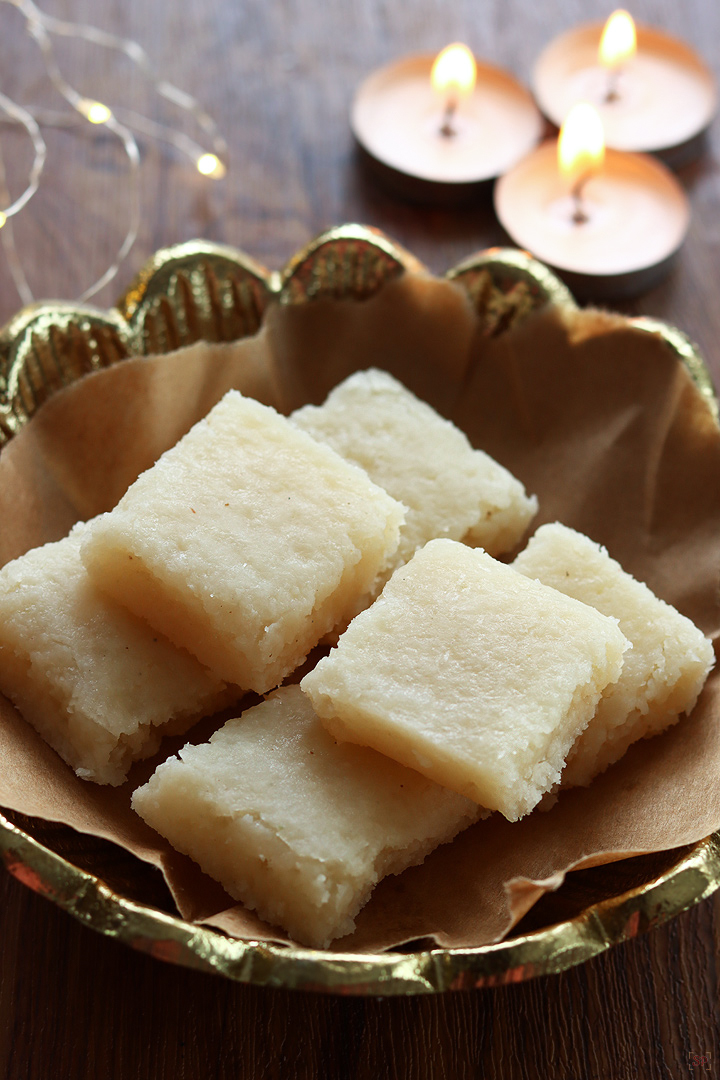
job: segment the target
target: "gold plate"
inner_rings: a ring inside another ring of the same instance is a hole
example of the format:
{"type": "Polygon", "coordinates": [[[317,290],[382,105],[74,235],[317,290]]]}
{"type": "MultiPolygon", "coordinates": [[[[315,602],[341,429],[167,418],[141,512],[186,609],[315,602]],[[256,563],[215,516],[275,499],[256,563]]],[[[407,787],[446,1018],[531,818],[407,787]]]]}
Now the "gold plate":
{"type": "MultiPolygon", "coordinates": [[[[165,901],[147,867],[144,882],[135,882],[136,860],[113,846],[67,828],[6,811],[0,815],[0,852],[11,874],[94,929],[166,961],[215,972],[240,982],[349,994],[400,995],[504,984],[565,970],[672,917],[706,898],[720,886],[720,832],[684,849],[660,853],[571,874],[559,892],[541,900],[505,942],[477,948],[442,949],[420,942],[397,951],[374,955],[322,951],[234,939],[210,928],[191,924],[161,909],[165,901]]],[[[121,361],[127,356],[166,352],[199,340],[230,341],[255,333],[269,303],[296,304],[323,297],[364,299],[407,270],[424,270],[417,260],[376,230],[349,224],[323,234],[292,259],[283,271],[272,273],[233,248],[197,241],[158,251],[111,312],[47,302],[24,309],[0,331],[0,448],[54,391],[87,373],[121,361]]],[[[446,275],[468,292],[485,334],[497,337],[546,304],[575,307],[571,294],[542,264],[516,250],[494,249],[469,258],[446,275]]],[[[635,327],[660,334],[686,366],[717,419],[717,404],[709,375],[700,354],[681,332],[656,320],[636,319],[635,327]]]]}

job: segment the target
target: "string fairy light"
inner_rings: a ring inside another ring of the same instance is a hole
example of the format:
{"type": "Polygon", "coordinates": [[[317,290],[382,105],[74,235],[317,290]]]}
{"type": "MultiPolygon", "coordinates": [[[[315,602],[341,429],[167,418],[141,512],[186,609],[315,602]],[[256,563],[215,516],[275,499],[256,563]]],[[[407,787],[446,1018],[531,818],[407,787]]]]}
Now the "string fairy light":
{"type": "Polygon", "coordinates": [[[0,145],[0,237],[14,282],[23,303],[30,303],[33,298],[14,240],[11,219],[23,209],[38,190],[47,152],[39,126],[66,127],[78,124],[105,128],[119,140],[127,160],[129,172],[129,209],[127,230],[111,264],[98,279],[77,298],[80,303],[88,300],[113,279],[136,241],[140,226],[140,154],[133,130],[150,138],[168,143],[191,160],[200,174],[213,179],[221,179],[226,173],[227,144],[212,119],[191,95],[157,76],[145,51],[137,42],[114,35],[90,25],[60,20],[41,11],[32,0],[0,0],[18,9],[25,16],[27,33],[38,45],[47,74],[54,88],[75,111],[71,115],[22,107],[0,92],[0,108],[11,122],[23,125],[33,141],[34,157],[25,191],[11,204],[0,145]],[[122,53],[131,60],[162,97],[193,117],[211,149],[179,130],[149,119],[131,110],[113,109],[104,102],[83,96],[65,79],[55,58],[51,35],[80,39],[122,53]]]}
{"type": "MultiPolygon", "coordinates": [[[[33,296],[23,270],[15,245],[11,214],[9,218],[3,210],[0,214],[0,226],[3,245],[14,282],[23,304],[28,304],[32,302],[33,296]]],[[[28,184],[26,203],[31,198],[37,188],[45,154],[43,141],[42,157],[36,155],[29,185],[28,184]],[[37,180],[33,185],[32,176],[33,171],[37,171],[37,180]]],[[[4,158],[2,152],[2,145],[0,142],[0,197],[10,211],[9,200],[10,196],[7,190],[4,158]]],[[[42,136],[38,132],[36,136],[41,140],[42,136]]]]}
{"type": "Polygon", "coordinates": [[[24,208],[37,191],[46,158],[46,145],[37,122],[31,113],[0,93],[0,106],[9,118],[25,127],[33,142],[34,155],[27,186],[21,195],[12,203],[7,189],[4,159],[0,151],[0,198],[6,207],[0,211],[0,236],[14,283],[23,304],[32,303],[33,295],[26,278],[15,244],[11,219],[24,208]]]}

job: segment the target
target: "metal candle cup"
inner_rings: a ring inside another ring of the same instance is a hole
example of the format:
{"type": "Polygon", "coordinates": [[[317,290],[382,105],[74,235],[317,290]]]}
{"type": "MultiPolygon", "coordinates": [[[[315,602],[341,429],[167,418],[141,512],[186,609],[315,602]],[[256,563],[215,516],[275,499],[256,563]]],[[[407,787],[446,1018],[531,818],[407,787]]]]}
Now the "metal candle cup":
{"type": "MultiPolygon", "coordinates": [[[[684,192],[671,172],[652,156],[605,150],[601,140],[594,148],[580,146],[575,156],[563,161],[564,125],[560,141],[560,163],[556,140],[547,141],[498,181],[495,190],[495,207],[499,220],[516,243],[559,272],[578,295],[602,300],[634,295],[655,285],[669,270],[689,225],[689,207],[684,192]]],[[[591,106],[581,105],[572,111],[576,115],[583,109],[593,112],[591,106]]],[[[581,130],[590,128],[586,117],[581,118],[581,130]]]]}
{"type": "Polygon", "coordinates": [[[398,194],[414,201],[440,203],[460,202],[472,197],[486,184],[509,169],[535,146],[542,135],[543,121],[528,91],[506,71],[485,63],[477,63],[477,78],[473,91],[454,100],[453,94],[435,91],[430,80],[435,57],[424,55],[404,58],[372,73],[359,87],[351,108],[351,124],[355,137],[377,175],[398,194]]]}
{"type": "Polygon", "coordinates": [[[579,101],[588,101],[598,109],[602,118],[608,147],[612,149],[655,153],[674,168],[696,159],[703,149],[705,133],[717,109],[717,92],[713,75],[697,54],[680,40],[653,28],[637,26],[637,49],[614,64],[607,58],[602,62],[598,54],[605,24],[588,24],[573,28],[551,42],[537,59],[532,78],[532,86],[540,109],[558,127],[571,107],[579,101]]]}

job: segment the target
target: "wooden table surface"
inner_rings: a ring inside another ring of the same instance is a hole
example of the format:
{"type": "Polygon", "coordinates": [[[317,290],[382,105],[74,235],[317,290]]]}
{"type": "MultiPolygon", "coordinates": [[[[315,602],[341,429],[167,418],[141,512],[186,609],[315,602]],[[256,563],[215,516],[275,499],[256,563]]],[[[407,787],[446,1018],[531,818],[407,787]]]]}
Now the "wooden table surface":
{"type": "MultiPolygon", "coordinates": [[[[157,962],[92,933],[3,873],[0,877],[0,1075],[8,1080],[249,1078],[520,1077],[615,1080],[720,1075],[719,955],[720,951],[720,894],[668,924],[564,975],[503,988],[420,999],[344,999],[246,987],[157,962]]],[[[218,183],[201,178],[175,151],[142,140],[142,220],[138,242],[115,282],[96,301],[109,306],[147,256],[160,247],[198,236],[228,242],[276,269],[320,230],[347,221],[377,225],[439,273],[479,248],[508,242],[487,201],[456,212],[412,206],[382,192],[358,161],[346,119],[353,89],[369,70],[406,52],[435,51],[452,40],[465,40],[475,52],[527,79],[540,48],[560,31],[586,19],[605,19],[611,7],[597,0],[553,0],[529,5],[520,0],[323,0],[188,0],[45,0],[45,10],[58,17],[89,22],[142,43],[161,74],[194,95],[216,119],[230,146],[228,178],[218,183]]],[[[108,266],[122,237],[127,195],[122,160],[108,137],[91,140],[78,130],[47,130],[49,157],[40,192],[16,222],[15,234],[35,296],[73,299],[108,266]]],[[[715,159],[719,147],[716,123],[704,158],[680,174],[693,206],[690,233],[675,272],[662,285],[620,309],[660,317],[680,327],[699,343],[720,385],[720,179],[715,159]]],[[[71,82],[90,98],[131,105],[148,116],[187,126],[187,117],[163,108],[128,61],[72,40],[57,52],[71,82]]],[[[688,39],[720,76],[720,7],[715,0],[635,0],[634,16],[688,39]]],[[[28,40],[20,11],[1,4],[2,92],[24,104],[54,105],[34,43],[28,40]]],[[[22,189],[29,159],[22,138],[3,126],[0,133],[9,179],[22,189]]],[[[4,259],[0,254],[0,323],[20,306],[4,259]]]]}

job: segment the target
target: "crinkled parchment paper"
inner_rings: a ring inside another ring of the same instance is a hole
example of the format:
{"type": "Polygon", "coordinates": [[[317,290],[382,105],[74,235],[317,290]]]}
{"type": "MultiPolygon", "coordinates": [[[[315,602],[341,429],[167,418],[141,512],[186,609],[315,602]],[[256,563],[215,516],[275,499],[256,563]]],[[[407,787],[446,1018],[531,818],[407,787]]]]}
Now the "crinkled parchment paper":
{"type": "MultiPolygon", "coordinates": [[[[427,278],[407,277],[366,302],[317,301],[307,305],[273,307],[259,336],[231,346],[196,346],[165,357],[127,361],[55,395],[0,455],[0,564],[37,544],[64,536],[74,522],[111,508],[131,481],[233,386],[287,412],[306,401],[320,402],[331,387],[354,370],[375,366],[386,369],[464,429],[472,440],[517,474],[541,502],[537,523],[560,520],[606,545],[614,558],[713,636],[720,630],[720,432],[682,365],[661,338],[597,313],[542,313],[497,338],[485,337],[459,288],[427,278]]],[[[712,675],[693,714],[660,737],[642,742],[588,788],[563,793],[553,809],[511,824],[496,814],[433,853],[423,865],[381,883],[359,918],[356,932],[336,944],[344,950],[373,951],[429,935],[442,946],[476,946],[501,938],[547,889],[557,887],[567,870],[688,844],[720,829],[720,671],[712,675]]],[[[179,742],[173,739],[153,761],[136,764],[123,788],[109,789],[78,780],[4,699],[0,699],[0,805],[112,840],[163,870],[181,914],[241,936],[282,941],[287,938],[232,901],[188,859],[175,853],[130,810],[130,793],[179,742]]],[[[204,722],[188,738],[205,738],[211,728],[204,722]]]]}

